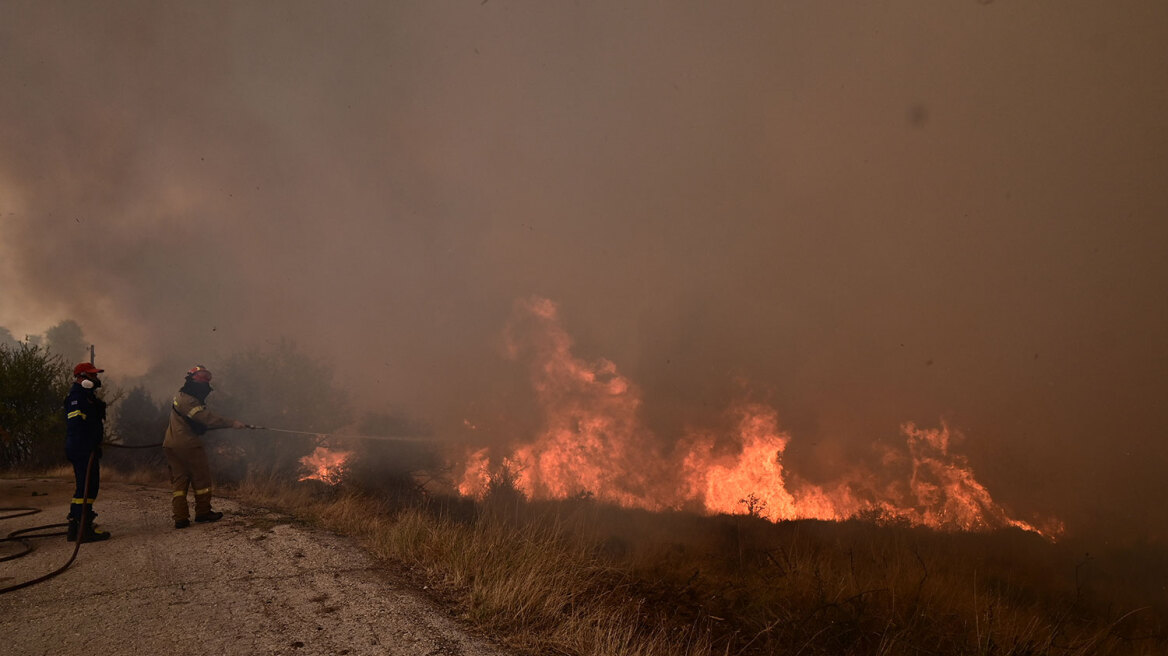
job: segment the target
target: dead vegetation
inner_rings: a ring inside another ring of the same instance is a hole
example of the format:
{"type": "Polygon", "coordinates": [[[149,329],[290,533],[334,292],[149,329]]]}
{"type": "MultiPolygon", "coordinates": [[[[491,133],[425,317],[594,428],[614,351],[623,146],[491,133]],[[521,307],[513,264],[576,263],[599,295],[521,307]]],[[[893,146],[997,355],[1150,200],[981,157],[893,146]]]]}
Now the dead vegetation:
{"type": "Polygon", "coordinates": [[[748,516],[701,517],[680,513],[652,513],[611,508],[587,498],[551,503],[531,503],[509,490],[497,489],[481,504],[459,499],[402,499],[396,495],[251,477],[234,491],[244,501],[281,509],[338,532],[358,537],[379,558],[409,566],[467,619],[516,647],[536,653],[627,656],[734,654],[875,655],[1075,655],[1164,654],[1168,647],[1163,621],[1168,611],[1168,558],[1162,548],[1146,545],[1089,557],[1073,544],[1052,544],[1039,537],[1015,530],[986,534],[946,534],[904,527],[806,521],[775,524],[748,516]]]}

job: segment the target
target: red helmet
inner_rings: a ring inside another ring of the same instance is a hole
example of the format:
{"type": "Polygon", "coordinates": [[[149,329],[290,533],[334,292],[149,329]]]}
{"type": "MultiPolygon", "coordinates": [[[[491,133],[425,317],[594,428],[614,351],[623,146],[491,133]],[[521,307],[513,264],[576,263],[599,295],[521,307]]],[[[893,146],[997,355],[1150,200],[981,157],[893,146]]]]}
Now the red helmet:
{"type": "Polygon", "coordinates": [[[209,383],[212,378],[212,373],[201,365],[196,365],[187,372],[186,377],[189,380],[201,383],[209,383]]]}
{"type": "Polygon", "coordinates": [[[73,370],[74,377],[79,377],[85,375],[91,375],[103,372],[105,370],[96,368],[91,362],[83,362],[76,365],[73,370]]]}

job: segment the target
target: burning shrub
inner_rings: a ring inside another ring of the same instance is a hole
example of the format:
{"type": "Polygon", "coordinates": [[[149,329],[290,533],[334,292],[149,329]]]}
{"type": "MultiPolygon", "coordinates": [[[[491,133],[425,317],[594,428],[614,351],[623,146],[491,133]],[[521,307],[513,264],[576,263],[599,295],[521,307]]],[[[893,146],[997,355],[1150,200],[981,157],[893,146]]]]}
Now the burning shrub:
{"type": "MultiPolygon", "coordinates": [[[[221,396],[211,397],[211,406],[220,414],[258,425],[324,434],[334,430],[346,422],[349,410],[342,392],[334,386],[331,368],[299,351],[293,343],[283,340],[269,350],[249,350],[230,356],[215,379],[221,396]]],[[[292,478],[299,475],[300,459],[313,451],[317,445],[313,436],[282,433],[236,433],[229,437],[229,453],[223,449],[211,449],[217,459],[216,472],[239,481],[250,471],[292,478]]]]}

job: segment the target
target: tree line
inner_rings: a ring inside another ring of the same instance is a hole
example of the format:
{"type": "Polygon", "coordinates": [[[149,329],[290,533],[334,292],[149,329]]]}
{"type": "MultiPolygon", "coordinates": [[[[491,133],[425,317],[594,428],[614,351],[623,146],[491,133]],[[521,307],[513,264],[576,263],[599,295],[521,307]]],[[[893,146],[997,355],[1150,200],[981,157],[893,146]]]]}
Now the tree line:
{"type": "MultiPolygon", "coordinates": [[[[323,434],[354,425],[358,431],[379,435],[426,434],[428,427],[389,409],[356,417],[344,392],[337,384],[330,366],[307,355],[291,341],[283,340],[262,348],[245,348],[216,363],[205,363],[213,369],[215,390],[208,403],[214,412],[252,424],[323,434]]],[[[0,326],[0,469],[38,470],[63,464],[64,424],[62,401],[72,383],[72,366],[88,358],[88,344],[78,323],[66,319],[41,335],[30,335],[19,341],[6,329],[0,326]]],[[[219,478],[240,480],[250,472],[294,473],[299,467],[299,459],[318,445],[313,435],[228,431],[221,435],[209,433],[209,452],[219,478]]],[[[161,443],[171,414],[171,395],[180,387],[185,369],[174,374],[174,390],[160,392],[158,399],[140,383],[123,387],[108,381],[101,393],[110,406],[106,425],[107,441],[133,446],[161,443]]],[[[407,446],[370,444],[362,448],[377,452],[371,460],[411,470],[435,464],[432,453],[413,453],[407,446]]],[[[110,464],[165,466],[160,448],[118,452],[110,464]]]]}

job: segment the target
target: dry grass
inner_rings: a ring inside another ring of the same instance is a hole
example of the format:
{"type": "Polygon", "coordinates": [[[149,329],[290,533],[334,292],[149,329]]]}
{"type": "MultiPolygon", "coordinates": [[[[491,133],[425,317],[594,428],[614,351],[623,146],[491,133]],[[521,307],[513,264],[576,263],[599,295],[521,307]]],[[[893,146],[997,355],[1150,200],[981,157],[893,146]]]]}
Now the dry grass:
{"type": "Polygon", "coordinates": [[[31,477],[58,478],[67,478],[72,479],[73,475],[73,468],[69,465],[60,465],[46,468],[18,468],[10,469],[0,472],[0,477],[7,478],[27,478],[31,477]]]}
{"type": "Polygon", "coordinates": [[[1052,544],[1021,531],[957,535],[860,523],[792,522],[777,525],[750,517],[699,517],[678,513],[657,514],[609,508],[586,500],[532,504],[502,493],[479,505],[463,500],[402,500],[394,495],[252,477],[233,491],[242,501],[283,510],[331,530],[357,537],[374,556],[407,566],[473,623],[530,653],[612,656],[769,654],[914,656],[924,654],[1103,656],[1168,654],[1164,618],[1168,616],[1168,557],[1162,546],[1140,545],[1088,557],[1080,544],[1052,544]]]}
{"type": "Polygon", "coordinates": [[[413,566],[461,609],[464,618],[520,647],[534,651],[581,655],[704,656],[712,652],[703,631],[669,622],[667,616],[651,609],[633,595],[633,585],[627,574],[601,561],[592,544],[572,538],[554,518],[518,522],[490,508],[476,508],[460,517],[459,507],[392,507],[388,502],[352,492],[337,493],[308,485],[292,487],[271,479],[252,479],[238,487],[238,494],[249,502],[280,508],[336,531],[358,537],[373,555],[413,566]]]}

